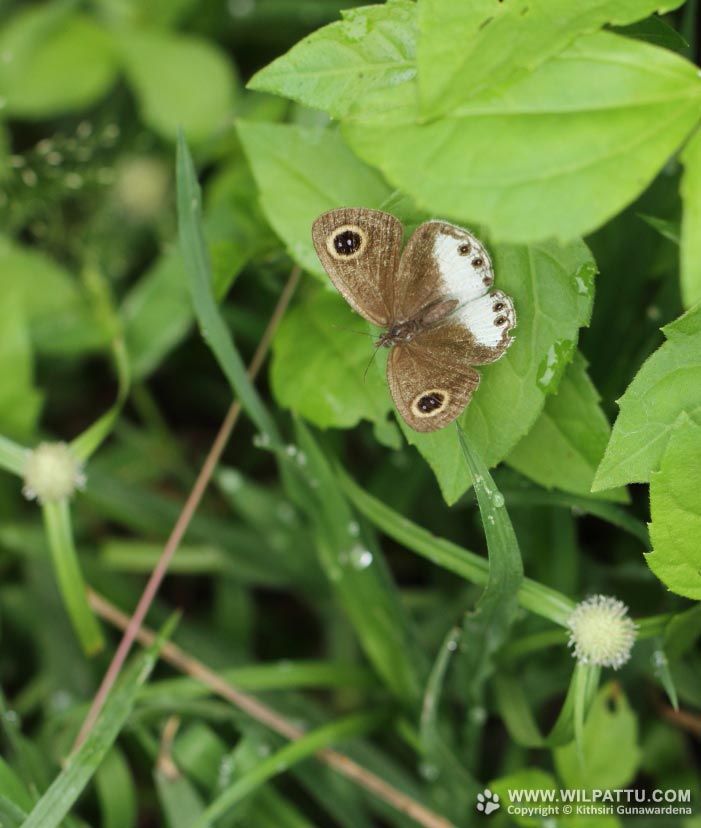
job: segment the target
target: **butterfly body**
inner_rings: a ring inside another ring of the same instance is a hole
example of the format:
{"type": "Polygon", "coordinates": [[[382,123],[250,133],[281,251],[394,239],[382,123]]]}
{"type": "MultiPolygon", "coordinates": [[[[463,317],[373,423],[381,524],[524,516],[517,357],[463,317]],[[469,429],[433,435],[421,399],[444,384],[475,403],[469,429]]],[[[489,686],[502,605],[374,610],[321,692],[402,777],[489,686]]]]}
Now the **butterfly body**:
{"type": "Polygon", "coordinates": [[[512,300],[500,291],[489,291],[495,278],[487,251],[474,235],[445,221],[429,221],[418,227],[402,252],[403,225],[388,213],[360,208],[343,208],[323,214],[314,222],[312,237],[320,259],[335,286],[355,311],[383,330],[375,346],[390,348],[386,374],[394,402],[405,421],[418,432],[434,431],[453,421],[468,404],[481,378],[473,366],[496,361],[512,342],[510,332],[517,322],[512,300]]]}
{"type": "Polygon", "coordinates": [[[378,347],[391,347],[398,344],[410,342],[423,331],[440,324],[459,306],[457,300],[448,299],[435,302],[422,309],[414,318],[404,321],[391,321],[387,329],[374,344],[378,347]]]}

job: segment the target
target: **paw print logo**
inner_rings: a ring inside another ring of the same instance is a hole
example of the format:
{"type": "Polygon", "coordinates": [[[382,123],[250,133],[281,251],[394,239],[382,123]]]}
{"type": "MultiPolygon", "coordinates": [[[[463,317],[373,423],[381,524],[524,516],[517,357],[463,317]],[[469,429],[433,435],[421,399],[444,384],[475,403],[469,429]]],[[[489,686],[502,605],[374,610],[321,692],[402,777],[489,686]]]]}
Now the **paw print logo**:
{"type": "Polygon", "coordinates": [[[499,797],[496,793],[492,793],[489,789],[486,789],[477,795],[477,810],[487,815],[489,815],[500,808],[500,804],[499,797]]]}

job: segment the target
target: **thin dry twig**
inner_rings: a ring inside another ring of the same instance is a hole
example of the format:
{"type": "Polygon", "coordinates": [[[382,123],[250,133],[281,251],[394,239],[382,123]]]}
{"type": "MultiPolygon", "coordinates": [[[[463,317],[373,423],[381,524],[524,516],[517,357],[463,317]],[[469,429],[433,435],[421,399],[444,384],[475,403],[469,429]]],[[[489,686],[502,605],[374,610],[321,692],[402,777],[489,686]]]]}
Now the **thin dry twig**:
{"type": "MultiPolygon", "coordinates": [[[[284,737],[293,741],[303,737],[304,731],[291,723],[283,716],[254,697],[237,689],[204,664],[173,643],[165,642],[160,651],[160,656],[177,669],[202,683],[217,695],[229,701],[252,718],[284,737]]],[[[432,811],[345,755],[332,749],[323,749],[316,754],[318,759],[357,784],[425,828],[456,828],[450,821],[432,811]]],[[[125,630],[131,622],[128,616],[93,590],[89,590],[89,602],[94,611],[102,618],[120,629],[125,630]]],[[[149,646],[156,640],[156,634],[147,628],[141,626],[136,632],[136,638],[143,646],[149,646]]]]}
{"type": "Polygon", "coordinates": [[[662,715],[665,719],[677,727],[693,735],[698,739],[701,739],[701,715],[683,710],[676,710],[670,706],[662,704],[659,706],[662,715]]]}
{"type": "MultiPolygon", "coordinates": [[[[146,615],[158,591],[172,559],[180,544],[199,505],[240,414],[241,408],[239,401],[234,401],[230,407],[213,443],[190,493],[181,511],[156,565],[151,574],[109,666],[96,693],[72,749],[77,749],[83,742],[92,728],[105,702],[107,696],[120,673],[146,615]]],[[[300,268],[295,266],[292,270],[247,371],[250,378],[255,378],[267,354],[272,337],[288,305],[300,278],[300,268]]]]}

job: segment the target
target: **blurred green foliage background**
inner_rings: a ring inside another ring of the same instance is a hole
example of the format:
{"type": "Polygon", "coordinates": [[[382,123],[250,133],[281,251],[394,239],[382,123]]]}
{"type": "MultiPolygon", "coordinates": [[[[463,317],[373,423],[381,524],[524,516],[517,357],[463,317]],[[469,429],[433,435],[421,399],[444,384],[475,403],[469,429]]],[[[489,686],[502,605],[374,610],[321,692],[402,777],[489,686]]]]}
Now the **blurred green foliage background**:
{"type": "MultiPolygon", "coordinates": [[[[147,653],[134,663],[107,708],[92,761],[78,783],[62,765],[119,638],[85,606],[84,583],[131,613],[229,404],[233,392],[207,346],[216,338],[191,297],[193,275],[179,243],[176,195],[197,197],[184,165],[176,183],[176,139],[181,128],[202,184],[202,227],[211,266],[205,277],[244,363],[250,362],[295,262],[305,270],[258,386],[264,421],[243,415],[147,621],[156,629],[181,609],[173,641],[242,689],[257,694],[300,728],[332,724],[327,740],[451,826],[480,822],[474,799],[480,789],[571,787],[692,788],[698,813],[701,680],[699,596],[699,471],[701,390],[698,134],[677,156],[701,115],[694,40],[696,6],[628,1],[579,25],[554,1],[513,50],[513,8],[485,29],[490,3],[394,2],[338,17],[354,3],[323,0],[53,0],[41,3],[5,1],[0,10],[0,436],[0,488],[0,682],[2,693],[0,825],[198,826],[214,818],[206,808],[223,796],[237,802],[216,824],[266,827],[416,825],[413,819],[309,756],[314,745],[287,759],[280,737],[147,653]],[[472,465],[461,455],[454,430],[421,439],[396,424],[380,368],[362,376],[372,351],[363,325],[330,288],[311,247],[310,223],[319,212],[346,204],[387,208],[412,228],[428,216],[443,215],[483,232],[494,254],[497,286],[514,295],[520,319],[517,344],[504,361],[485,370],[480,394],[460,422],[476,455],[472,465]],[[641,639],[619,677],[580,689],[563,627],[574,604],[593,592],[618,596],[640,622],[641,639]],[[44,441],[69,442],[86,465],[87,485],[66,505],[41,509],[21,493],[22,452],[44,441]],[[479,466],[503,496],[501,511],[470,488],[479,466]],[[556,167],[586,156],[586,173],[572,182],[556,167]],[[669,128],[628,149],[629,136],[661,123],[669,128]],[[513,101],[550,112],[538,129],[513,101]],[[616,76],[597,75],[585,61],[625,65],[616,76]],[[654,556],[646,566],[651,479],[654,556]],[[647,360],[621,407],[621,426],[611,431],[617,404],[647,360]],[[591,711],[579,721],[568,687],[591,711]],[[509,177],[536,170],[522,191],[509,177]],[[472,615],[489,573],[491,591],[472,615]],[[481,69],[484,52],[504,58],[481,69]]],[[[670,825],[664,817],[561,819],[547,825],[670,825]]],[[[197,237],[198,203],[184,220],[197,237]]],[[[698,814],[679,823],[699,828],[698,814]]]]}

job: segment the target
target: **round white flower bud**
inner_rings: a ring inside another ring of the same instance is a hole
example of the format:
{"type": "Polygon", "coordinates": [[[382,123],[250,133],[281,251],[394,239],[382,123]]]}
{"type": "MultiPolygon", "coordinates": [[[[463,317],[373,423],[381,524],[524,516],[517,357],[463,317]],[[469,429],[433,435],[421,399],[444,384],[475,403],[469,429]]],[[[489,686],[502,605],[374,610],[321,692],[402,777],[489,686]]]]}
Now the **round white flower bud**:
{"type": "Polygon", "coordinates": [[[578,604],[567,620],[567,626],[570,631],[568,646],[573,647],[573,655],[581,664],[592,664],[617,669],[629,660],[637,632],[637,627],[628,614],[628,607],[619,600],[609,596],[595,595],[578,604]]]}
{"type": "Polygon", "coordinates": [[[56,443],[42,443],[29,453],[24,470],[24,483],[22,491],[26,498],[32,500],[36,499],[40,503],[52,502],[71,497],[76,490],[84,487],[85,479],[82,464],[73,454],[69,445],[63,442],[56,443]]]}

